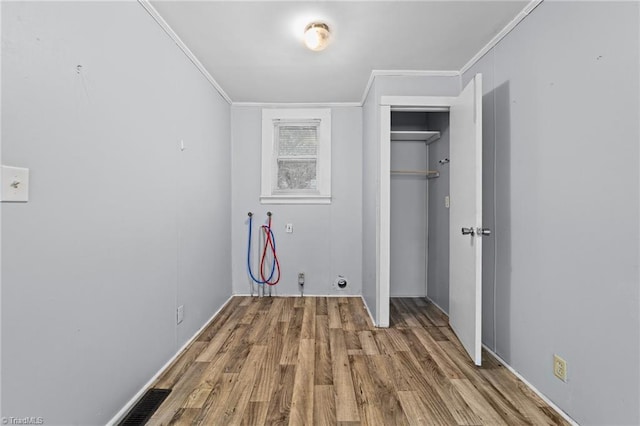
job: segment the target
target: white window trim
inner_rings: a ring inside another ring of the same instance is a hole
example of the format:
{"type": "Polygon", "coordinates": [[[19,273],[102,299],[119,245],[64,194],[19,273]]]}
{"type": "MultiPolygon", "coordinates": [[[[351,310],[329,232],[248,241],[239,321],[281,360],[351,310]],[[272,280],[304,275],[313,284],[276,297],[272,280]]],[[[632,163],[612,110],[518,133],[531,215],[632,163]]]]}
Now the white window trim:
{"type": "Polygon", "coordinates": [[[260,200],[262,204],[331,204],[331,110],[327,108],[314,109],[310,108],[290,109],[263,109],[262,114],[262,175],[260,200]],[[317,181],[318,192],[312,194],[303,192],[282,194],[274,191],[275,145],[274,120],[319,120],[318,132],[317,181]]]}

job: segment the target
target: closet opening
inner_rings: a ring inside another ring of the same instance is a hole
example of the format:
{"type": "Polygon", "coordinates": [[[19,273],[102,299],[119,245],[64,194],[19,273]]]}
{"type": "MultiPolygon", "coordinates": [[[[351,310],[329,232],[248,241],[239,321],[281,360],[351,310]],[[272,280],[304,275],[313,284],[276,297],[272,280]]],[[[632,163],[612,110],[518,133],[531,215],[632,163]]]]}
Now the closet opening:
{"type": "Polygon", "coordinates": [[[379,175],[376,220],[376,326],[389,327],[390,296],[426,296],[448,314],[450,325],[477,366],[481,365],[482,285],[482,239],[490,236],[490,229],[484,227],[482,217],[482,74],[476,74],[456,97],[396,96],[382,96],[380,102],[379,175]],[[416,173],[397,173],[404,170],[416,173]],[[398,164],[402,160],[411,164],[398,164]]]}
{"type": "Polygon", "coordinates": [[[427,297],[444,311],[448,312],[449,294],[449,108],[435,108],[421,109],[392,107],[390,125],[390,297],[427,297]]]}

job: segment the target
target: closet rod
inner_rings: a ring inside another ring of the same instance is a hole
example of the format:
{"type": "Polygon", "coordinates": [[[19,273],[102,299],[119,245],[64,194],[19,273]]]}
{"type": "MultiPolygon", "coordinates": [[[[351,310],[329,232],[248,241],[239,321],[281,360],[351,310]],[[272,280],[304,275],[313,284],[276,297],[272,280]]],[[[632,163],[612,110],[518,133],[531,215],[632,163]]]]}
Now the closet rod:
{"type": "Polygon", "coordinates": [[[390,170],[391,174],[406,175],[412,175],[425,176],[428,178],[432,178],[439,177],[439,172],[437,171],[425,170],[390,170]]]}

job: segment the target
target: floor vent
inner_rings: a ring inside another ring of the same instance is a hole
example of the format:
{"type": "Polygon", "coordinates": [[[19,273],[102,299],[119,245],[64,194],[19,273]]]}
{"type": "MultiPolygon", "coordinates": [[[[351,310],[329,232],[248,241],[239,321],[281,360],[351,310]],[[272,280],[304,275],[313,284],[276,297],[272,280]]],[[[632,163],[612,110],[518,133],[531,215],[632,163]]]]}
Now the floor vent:
{"type": "Polygon", "coordinates": [[[131,409],[118,425],[119,426],[142,426],[147,422],[169,394],[172,390],[168,389],[149,389],[137,403],[131,409]]]}

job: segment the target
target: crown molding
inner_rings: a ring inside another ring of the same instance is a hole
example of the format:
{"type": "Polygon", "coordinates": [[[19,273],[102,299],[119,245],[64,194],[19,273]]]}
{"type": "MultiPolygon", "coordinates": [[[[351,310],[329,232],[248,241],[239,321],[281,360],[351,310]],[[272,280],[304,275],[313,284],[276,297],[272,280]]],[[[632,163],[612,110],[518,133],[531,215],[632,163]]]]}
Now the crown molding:
{"type": "Polygon", "coordinates": [[[237,107],[252,107],[275,108],[306,108],[329,107],[329,108],[336,107],[359,107],[363,105],[358,102],[322,102],[312,103],[314,102],[307,103],[293,102],[289,103],[285,102],[232,102],[230,106],[237,107]]]}
{"type": "Polygon", "coordinates": [[[289,103],[267,102],[233,102],[227,94],[192,52],[151,4],[148,0],[138,0],[139,3],[169,36],[210,83],[230,105],[240,107],[297,107],[301,108],[310,107],[362,107],[377,76],[414,77],[452,77],[461,76],[471,68],[487,53],[494,47],[537,7],[545,0],[531,0],[516,17],[512,20],[495,36],[472,57],[459,71],[453,70],[372,70],[360,101],[356,102],[316,102],[305,103],[293,102],[289,103]]]}
{"type": "Polygon", "coordinates": [[[517,16],[512,20],[495,36],[470,59],[460,70],[460,76],[466,72],[472,67],[486,54],[493,48],[508,34],[525,18],[538,6],[545,0],[531,0],[517,16]]]}
{"type": "Polygon", "coordinates": [[[226,101],[230,104],[232,104],[231,99],[217,82],[206,69],[193,53],[180,38],[170,26],[150,3],[149,0],[138,0],[138,2],[160,26],[165,32],[176,44],[183,52],[187,57],[226,101]]]}

